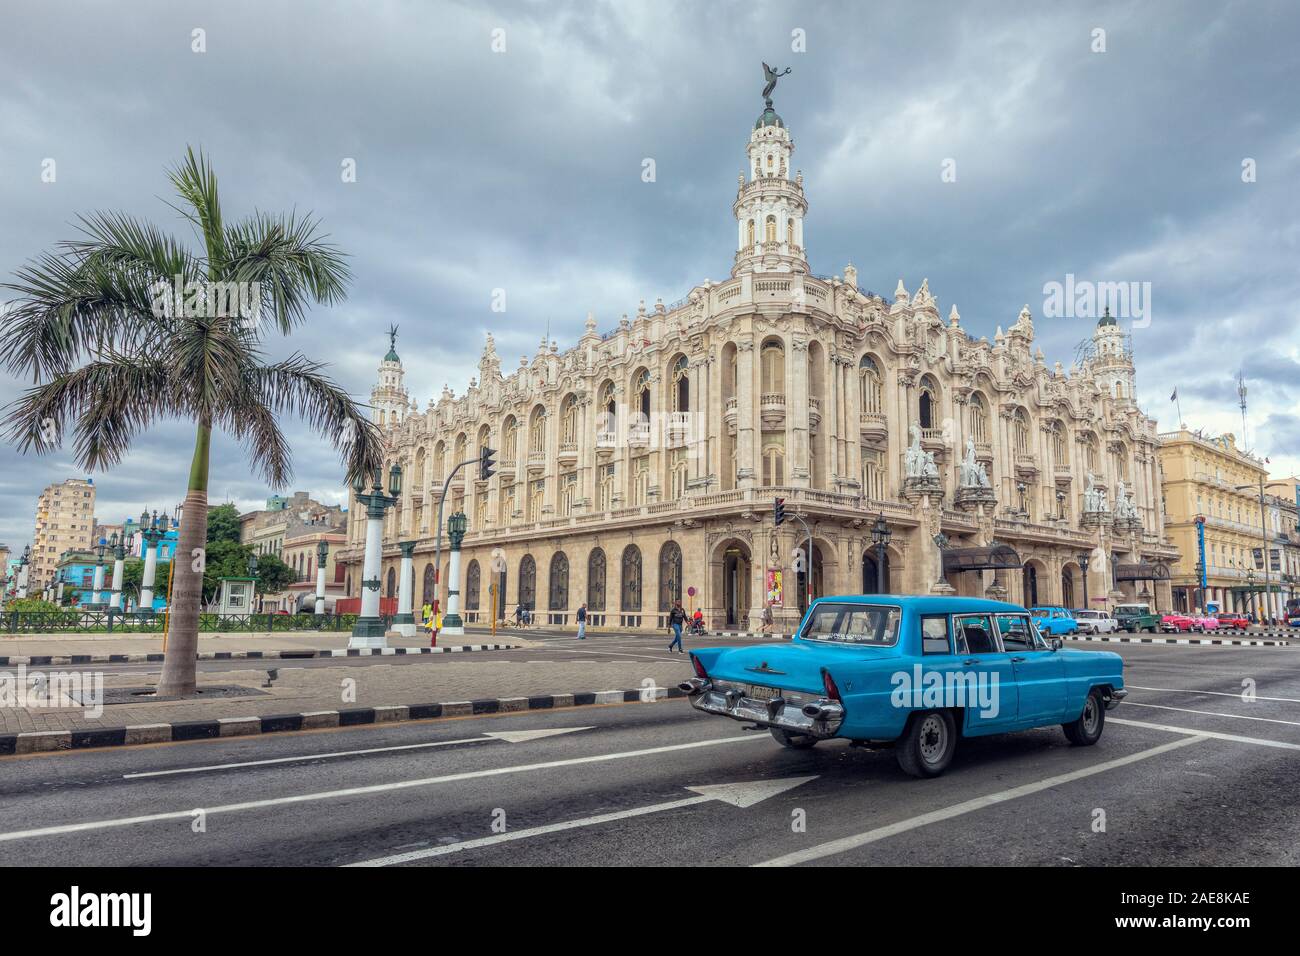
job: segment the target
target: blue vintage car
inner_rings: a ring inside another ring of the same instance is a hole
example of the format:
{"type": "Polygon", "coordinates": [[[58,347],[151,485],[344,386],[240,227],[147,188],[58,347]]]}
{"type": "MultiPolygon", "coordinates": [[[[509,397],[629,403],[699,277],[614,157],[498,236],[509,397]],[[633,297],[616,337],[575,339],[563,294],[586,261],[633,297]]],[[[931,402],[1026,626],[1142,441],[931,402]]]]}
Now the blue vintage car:
{"type": "Polygon", "coordinates": [[[1025,608],[1008,603],[972,598],[873,595],[820,598],[812,604],[792,642],[732,648],[701,648],[690,653],[696,677],[681,684],[695,709],[765,727],[785,747],[804,748],[833,737],[877,745],[893,743],[902,770],[919,777],[937,777],[950,764],[959,739],[1060,724],[1073,745],[1092,745],[1102,736],[1105,712],[1125,698],[1122,658],[1115,653],[1064,649],[1059,639],[1044,640],[1025,608]]]}
{"type": "Polygon", "coordinates": [[[1035,626],[1043,633],[1049,636],[1059,636],[1073,634],[1078,631],[1078,622],[1072,611],[1062,607],[1054,606],[1032,608],[1031,613],[1035,626]]]}

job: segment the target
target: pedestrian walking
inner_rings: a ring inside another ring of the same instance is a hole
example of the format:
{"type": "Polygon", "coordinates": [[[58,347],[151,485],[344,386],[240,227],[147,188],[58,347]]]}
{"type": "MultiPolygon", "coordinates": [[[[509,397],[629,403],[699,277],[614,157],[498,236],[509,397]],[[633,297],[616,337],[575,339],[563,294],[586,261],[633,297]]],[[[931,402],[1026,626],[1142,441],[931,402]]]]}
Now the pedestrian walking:
{"type": "Polygon", "coordinates": [[[577,611],[576,617],[578,628],[577,638],[580,640],[585,640],[585,634],[587,618],[587,606],[584,601],[577,611]]]}
{"type": "Polygon", "coordinates": [[[669,625],[674,637],[668,648],[670,653],[675,646],[679,652],[684,653],[684,648],[682,644],[682,630],[687,616],[679,600],[674,601],[669,617],[669,625]]]}
{"type": "Polygon", "coordinates": [[[764,604],[762,615],[761,633],[766,634],[770,633],[773,623],[773,615],[771,602],[769,601],[764,604]]]}

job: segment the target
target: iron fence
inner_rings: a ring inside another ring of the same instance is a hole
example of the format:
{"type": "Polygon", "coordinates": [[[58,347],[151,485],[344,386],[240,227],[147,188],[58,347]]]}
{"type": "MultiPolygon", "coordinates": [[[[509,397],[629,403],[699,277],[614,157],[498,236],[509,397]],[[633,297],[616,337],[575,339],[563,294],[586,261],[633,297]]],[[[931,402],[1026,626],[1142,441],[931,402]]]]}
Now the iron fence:
{"type": "MultiPolygon", "coordinates": [[[[7,611],[0,618],[0,626],[6,633],[162,633],[165,625],[164,615],[156,612],[140,612],[67,610],[63,611],[35,612],[7,611]]],[[[281,614],[267,613],[223,616],[212,613],[202,613],[199,619],[199,632],[260,632],[313,630],[318,631],[350,631],[356,623],[357,614],[281,614]]],[[[386,626],[392,621],[390,616],[383,619],[386,626]]]]}

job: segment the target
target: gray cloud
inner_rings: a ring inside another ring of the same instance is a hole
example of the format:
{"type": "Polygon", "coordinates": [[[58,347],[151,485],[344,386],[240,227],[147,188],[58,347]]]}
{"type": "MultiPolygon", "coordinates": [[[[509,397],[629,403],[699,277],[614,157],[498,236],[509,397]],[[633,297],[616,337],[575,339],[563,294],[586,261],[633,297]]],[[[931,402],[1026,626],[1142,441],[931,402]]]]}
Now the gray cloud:
{"type": "MultiPolygon", "coordinates": [[[[570,343],[590,310],[607,330],[642,299],[674,301],[701,280],[728,274],[735,239],[730,204],[749,129],[760,108],[761,60],[794,66],[774,98],[794,137],[811,205],[806,230],[814,271],[831,275],[854,261],[863,285],[888,294],[900,275],[912,290],[927,276],[945,311],[955,301],[970,332],[990,336],[1026,303],[1040,316],[1044,283],[1065,277],[1152,282],[1153,324],[1133,333],[1143,405],[1173,427],[1169,391],[1179,384],[1187,421],[1211,430],[1240,430],[1233,384],[1240,367],[1251,385],[1252,414],[1284,468],[1300,470],[1295,441],[1297,337],[1300,129],[1291,99],[1300,79],[1290,46],[1300,15],[1282,2],[1207,8],[1177,5],[847,5],[840,3],[251,3],[9,3],[0,49],[11,82],[0,89],[0,276],[69,234],[76,213],[119,207],[185,233],[166,204],[165,168],[191,143],[207,147],[217,165],[228,210],[311,208],[352,257],[356,279],[347,304],[318,312],[290,342],[268,343],[273,355],[296,347],[333,364],[333,373],[358,398],[367,397],[389,322],[398,322],[409,387],[422,404],[443,387],[464,388],[490,329],[508,369],[546,333],[570,343]],[[39,182],[44,157],[58,161],[58,183],[39,182]],[[1108,53],[1090,52],[1092,28],[1106,28],[1108,53]],[[1241,183],[1242,158],[1257,160],[1258,182],[1241,183]],[[807,31],[807,54],[789,52],[793,29],[807,31]],[[344,157],[357,160],[358,182],[339,181],[344,157]],[[192,29],[206,29],[207,53],[190,52],[192,29]],[[505,29],[507,53],[490,52],[492,29],[505,29]],[[507,290],[508,312],[489,311],[496,287],[507,290]],[[940,163],[956,160],[957,182],[940,182],[940,163]],[[655,159],[657,182],[640,181],[643,159],[655,159]]],[[[98,479],[102,520],[180,500],[193,436],[189,425],[171,422],[144,436],[128,462],[98,479]]],[[[0,447],[0,541],[29,539],[35,496],[46,482],[79,472],[67,453],[34,460],[0,447]]],[[[323,496],[342,492],[332,450],[292,421],[298,486],[323,496]]],[[[268,493],[224,438],[213,456],[212,496],[252,505],[268,493]]],[[[1037,318],[1036,329],[1049,361],[1069,363],[1091,320],[1037,318]]],[[[0,402],[13,398],[22,384],[0,377],[0,402]]]]}

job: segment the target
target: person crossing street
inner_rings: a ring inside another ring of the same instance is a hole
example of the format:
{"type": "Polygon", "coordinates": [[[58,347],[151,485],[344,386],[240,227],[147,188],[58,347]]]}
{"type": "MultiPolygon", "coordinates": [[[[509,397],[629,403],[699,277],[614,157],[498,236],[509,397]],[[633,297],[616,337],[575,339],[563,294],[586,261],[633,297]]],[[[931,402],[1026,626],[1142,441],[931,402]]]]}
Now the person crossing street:
{"type": "Polygon", "coordinates": [[[674,637],[668,649],[671,653],[675,646],[679,652],[684,653],[684,648],[682,642],[683,625],[685,624],[687,617],[680,600],[675,600],[669,615],[669,625],[674,637]]]}

